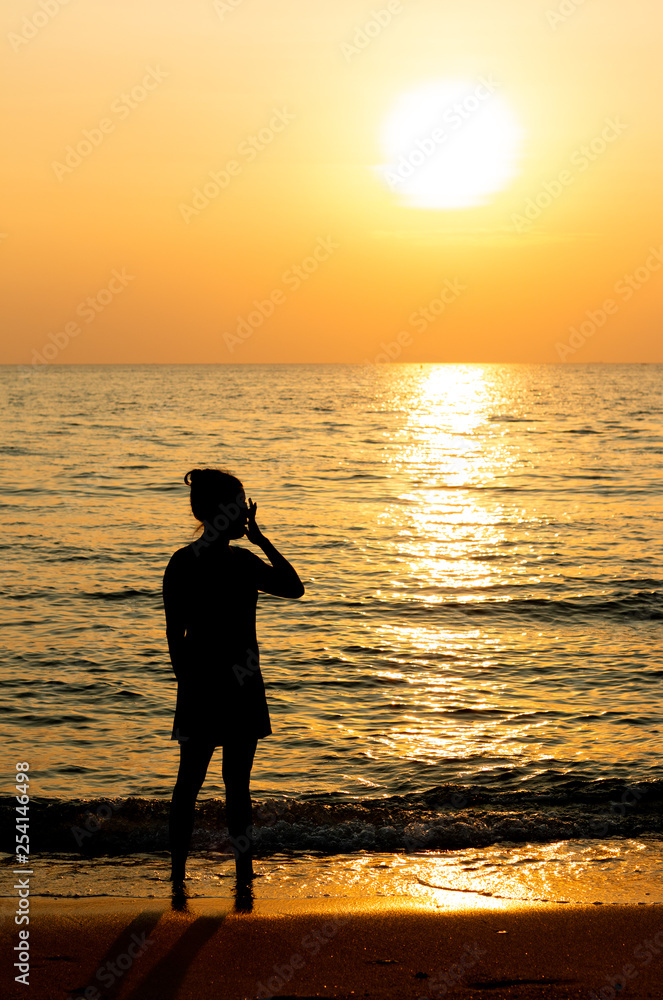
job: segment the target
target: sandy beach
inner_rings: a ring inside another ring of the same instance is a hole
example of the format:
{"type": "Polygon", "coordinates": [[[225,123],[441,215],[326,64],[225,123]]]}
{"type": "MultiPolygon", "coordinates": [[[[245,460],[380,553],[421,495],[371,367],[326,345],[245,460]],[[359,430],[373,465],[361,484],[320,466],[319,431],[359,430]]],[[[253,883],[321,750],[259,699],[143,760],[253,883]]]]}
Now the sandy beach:
{"type": "MultiPolygon", "coordinates": [[[[366,997],[378,1000],[443,997],[540,998],[656,998],[662,995],[663,912],[656,906],[583,906],[551,904],[520,904],[452,894],[436,906],[359,899],[261,900],[246,903],[244,911],[226,900],[192,899],[179,911],[166,900],[112,899],[33,899],[31,913],[29,986],[14,982],[7,958],[3,964],[2,995],[7,998],[32,996],[44,1000],[84,997],[88,1000],[195,1000],[214,996],[230,1000],[265,1000],[269,997],[366,997]]],[[[3,955],[15,954],[19,928],[13,923],[14,902],[3,898],[3,955]]]]}

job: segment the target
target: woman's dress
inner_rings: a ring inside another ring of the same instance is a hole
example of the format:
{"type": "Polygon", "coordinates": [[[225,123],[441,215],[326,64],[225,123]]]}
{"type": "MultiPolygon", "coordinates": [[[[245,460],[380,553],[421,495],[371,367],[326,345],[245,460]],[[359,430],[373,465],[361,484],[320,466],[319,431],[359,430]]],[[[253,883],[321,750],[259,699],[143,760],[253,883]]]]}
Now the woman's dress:
{"type": "Polygon", "coordinates": [[[263,680],[260,669],[256,629],[257,583],[265,564],[249,550],[229,545],[200,547],[200,543],[194,543],[173,553],[164,575],[163,591],[168,623],[183,627],[185,632],[176,669],[178,685],[176,706],[171,738],[183,742],[191,738],[219,746],[240,740],[264,738],[272,733],[263,680]]]}

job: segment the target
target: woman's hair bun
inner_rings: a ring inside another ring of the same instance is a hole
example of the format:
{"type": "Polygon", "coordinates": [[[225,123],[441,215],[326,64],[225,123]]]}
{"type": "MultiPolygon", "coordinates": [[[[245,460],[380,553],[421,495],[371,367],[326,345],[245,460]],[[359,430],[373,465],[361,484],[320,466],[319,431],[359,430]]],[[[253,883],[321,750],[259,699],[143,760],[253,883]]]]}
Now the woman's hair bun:
{"type": "Polygon", "coordinates": [[[195,468],[186,473],[184,480],[185,484],[189,486],[201,486],[204,484],[208,487],[229,479],[236,479],[227,470],[212,468],[195,468]]]}
{"type": "Polygon", "coordinates": [[[191,486],[195,476],[195,479],[199,478],[200,474],[203,470],[197,469],[193,469],[186,473],[184,477],[184,481],[186,485],[191,486]]]}

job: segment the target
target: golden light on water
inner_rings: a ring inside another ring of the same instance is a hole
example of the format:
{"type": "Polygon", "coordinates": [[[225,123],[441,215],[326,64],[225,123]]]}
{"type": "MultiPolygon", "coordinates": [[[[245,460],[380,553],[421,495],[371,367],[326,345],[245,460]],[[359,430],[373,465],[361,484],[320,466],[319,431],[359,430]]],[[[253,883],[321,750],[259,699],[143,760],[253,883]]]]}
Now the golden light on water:
{"type": "MultiPolygon", "coordinates": [[[[499,669],[505,639],[469,617],[459,620],[459,606],[477,609],[485,602],[504,599],[519,572],[519,560],[531,564],[531,554],[526,544],[521,557],[514,554],[510,523],[518,519],[518,500],[504,499],[496,487],[507,481],[522,460],[521,447],[506,430],[515,412],[504,413],[499,370],[462,365],[433,367],[420,371],[400,400],[404,413],[397,475],[405,476],[399,504],[386,506],[379,518],[381,528],[395,540],[389,567],[391,598],[400,601],[404,618],[373,627],[377,644],[403,651],[403,657],[382,665],[379,674],[394,685],[390,710],[394,724],[381,741],[387,752],[431,766],[441,759],[467,760],[467,775],[490,771],[503,760],[525,759],[538,749],[543,754],[546,720],[534,713],[527,721],[521,715],[530,711],[530,696],[511,697],[511,680],[499,669]],[[418,650],[416,663],[408,651],[418,650]]],[[[535,658],[538,638],[534,631],[516,641],[531,644],[530,655],[535,658]]]]}
{"type": "Polygon", "coordinates": [[[444,420],[443,429],[438,423],[437,427],[453,434],[470,433],[485,420],[487,410],[492,400],[488,387],[485,369],[479,366],[441,365],[433,367],[421,383],[418,395],[413,398],[413,414],[430,414],[434,417],[439,417],[442,409],[444,420]]]}
{"type": "Polygon", "coordinates": [[[402,500],[406,501],[406,522],[399,528],[397,522],[404,512],[387,509],[382,516],[399,535],[405,564],[399,576],[401,583],[414,579],[420,582],[414,600],[436,602],[445,600],[445,589],[463,584],[482,589],[496,580],[496,565],[482,559],[482,555],[493,554],[504,538],[504,530],[494,524],[503,518],[496,514],[494,498],[487,504],[481,488],[494,482],[497,470],[508,471],[515,459],[498,437],[477,435],[477,430],[488,422],[494,409],[494,389],[484,369],[471,366],[436,366],[424,374],[409,398],[405,431],[410,443],[402,448],[407,468],[419,470],[420,485],[403,493],[402,500]]]}

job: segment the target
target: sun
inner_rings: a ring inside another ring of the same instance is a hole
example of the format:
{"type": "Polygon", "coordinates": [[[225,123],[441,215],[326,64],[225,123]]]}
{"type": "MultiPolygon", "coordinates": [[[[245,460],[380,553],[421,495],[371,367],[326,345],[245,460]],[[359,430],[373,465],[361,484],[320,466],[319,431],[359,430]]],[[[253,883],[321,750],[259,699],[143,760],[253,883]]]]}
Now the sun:
{"type": "Polygon", "coordinates": [[[382,131],[382,145],[386,160],[378,169],[384,181],[402,203],[413,207],[439,209],[462,209],[488,204],[492,195],[506,187],[518,173],[517,163],[522,131],[514,114],[502,96],[497,93],[498,85],[488,77],[471,82],[456,80],[442,80],[430,82],[402,96],[385,120],[382,131]]]}

